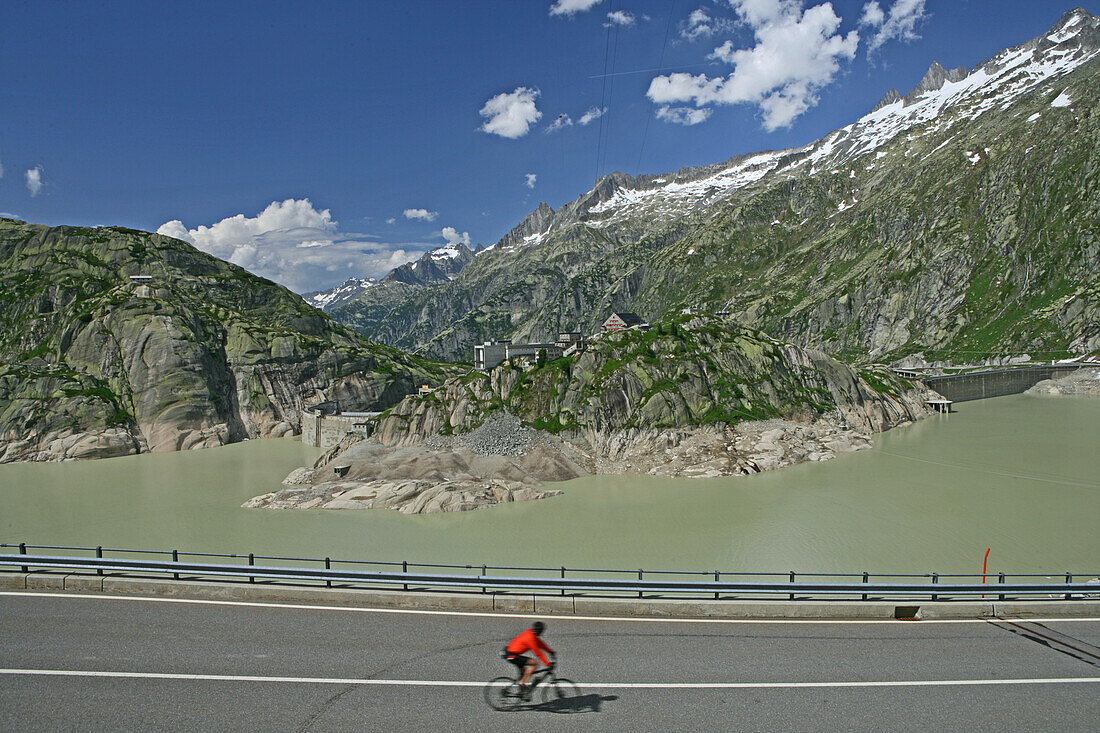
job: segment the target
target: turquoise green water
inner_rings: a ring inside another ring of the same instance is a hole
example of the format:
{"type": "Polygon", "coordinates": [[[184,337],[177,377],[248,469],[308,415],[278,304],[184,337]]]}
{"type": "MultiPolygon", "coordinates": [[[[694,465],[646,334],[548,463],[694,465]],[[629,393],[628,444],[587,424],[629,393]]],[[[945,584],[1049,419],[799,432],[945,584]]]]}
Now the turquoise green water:
{"type": "Polygon", "coordinates": [[[0,466],[0,537],[6,542],[91,545],[454,563],[677,569],[915,572],[979,572],[986,547],[991,547],[989,570],[1100,572],[1100,400],[1020,396],[959,404],[957,412],[877,436],[875,448],[821,464],[805,464],[751,477],[693,480],[639,476],[593,477],[560,484],[565,496],[460,514],[407,516],[388,511],[277,511],[240,509],[244,499],[275,489],[291,468],[312,462],[318,453],[294,439],[255,441],[221,448],[61,464],[12,464],[0,466]]]}

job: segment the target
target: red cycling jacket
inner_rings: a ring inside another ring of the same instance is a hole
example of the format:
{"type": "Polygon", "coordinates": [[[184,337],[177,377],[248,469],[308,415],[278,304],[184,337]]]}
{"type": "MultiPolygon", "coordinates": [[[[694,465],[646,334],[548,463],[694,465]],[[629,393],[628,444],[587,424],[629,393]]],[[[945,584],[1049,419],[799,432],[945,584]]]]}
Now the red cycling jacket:
{"type": "Polygon", "coordinates": [[[549,665],[550,663],[542,651],[543,650],[552,654],[555,652],[537,636],[532,629],[527,629],[510,641],[506,648],[507,653],[513,655],[521,655],[531,650],[544,664],[549,665]]]}

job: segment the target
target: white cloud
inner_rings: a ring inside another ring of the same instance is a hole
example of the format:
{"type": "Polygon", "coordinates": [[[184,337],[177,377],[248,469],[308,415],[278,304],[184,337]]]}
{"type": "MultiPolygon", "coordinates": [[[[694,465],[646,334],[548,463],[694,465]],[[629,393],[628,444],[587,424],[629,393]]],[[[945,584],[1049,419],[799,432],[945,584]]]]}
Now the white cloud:
{"type": "Polygon", "coordinates": [[[764,128],[770,131],[790,125],[800,115],[818,103],[818,91],[832,82],[839,70],[839,60],[854,58],[859,40],[858,32],[852,30],[845,37],[837,33],[840,21],[829,2],[804,10],[801,0],[730,0],[739,20],[753,30],[757,44],[751,49],[735,49],[729,40],[717,48],[707,57],[734,65],[734,71],[727,77],[709,78],[703,74],[676,73],[655,77],[651,82],[647,95],[654,103],[665,105],[692,101],[697,107],[745,103],[756,105],[762,113],[764,128]]]}
{"type": "Polygon", "coordinates": [[[864,5],[863,13],[859,22],[859,26],[866,26],[877,27],[883,24],[885,20],[885,15],[877,0],[872,0],[864,5]]]}
{"type": "Polygon", "coordinates": [[[479,129],[485,132],[507,138],[514,139],[524,136],[529,132],[530,126],[541,118],[542,114],[536,107],[535,101],[540,94],[538,90],[519,86],[514,92],[498,94],[487,101],[478,114],[487,120],[479,129]]]}
{"type": "MultiPolygon", "coordinates": [[[[609,108],[592,106],[575,122],[583,127],[598,119],[606,113],[609,108]]],[[[561,114],[543,130],[548,134],[560,131],[575,124],[572,118],[567,114],[561,114]]]]}
{"type": "Polygon", "coordinates": [[[386,225],[387,224],[392,225],[397,221],[394,217],[390,217],[385,220],[386,225]]]}
{"type": "Polygon", "coordinates": [[[535,186],[537,179],[537,174],[531,173],[525,174],[525,185],[532,190],[535,186]]]}
{"type": "Polygon", "coordinates": [[[708,108],[672,107],[666,105],[659,107],[656,113],[657,118],[673,123],[688,126],[696,125],[706,120],[710,115],[712,110],[708,108]]]}
{"type": "Polygon", "coordinates": [[[37,196],[41,190],[43,186],[42,174],[43,170],[41,166],[37,166],[26,171],[25,176],[25,184],[32,197],[37,196]]]}
{"type": "Polygon", "coordinates": [[[5,218],[9,219],[22,220],[20,216],[16,214],[8,212],[0,212],[0,218],[5,218]]]}
{"type": "Polygon", "coordinates": [[[434,221],[438,216],[438,212],[432,211],[422,208],[411,208],[404,210],[403,215],[406,219],[413,220],[434,221]]]}
{"type": "Polygon", "coordinates": [[[603,25],[606,27],[611,27],[615,26],[628,27],[636,24],[636,17],[628,11],[621,10],[617,10],[607,13],[607,22],[603,25]]]}
{"type": "Polygon", "coordinates": [[[574,124],[572,120],[568,114],[560,114],[551,124],[546,127],[544,131],[547,135],[561,130],[574,124]]]}
{"type": "Polygon", "coordinates": [[[444,227],[441,231],[440,235],[451,245],[463,244],[469,247],[470,241],[470,237],[468,232],[464,232],[460,235],[454,227],[444,227]]]}
{"type": "Polygon", "coordinates": [[[588,11],[596,5],[602,2],[602,0],[555,0],[550,9],[550,15],[554,16],[563,15],[571,18],[575,13],[588,11]]]}
{"type": "Polygon", "coordinates": [[[888,41],[896,39],[908,42],[920,38],[916,31],[917,25],[927,17],[925,10],[925,0],[896,0],[888,11],[884,11],[876,0],[872,0],[864,5],[860,25],[877,30],[868,43],[868,54],[872,54],[888,41]]]}
{"type": "Polygon", "coordinates": [[[690,13],[687,19],[679,23],[680,36],[688,41],[694,41],[732,30],[734,24],[727,18],[712,18],[705,8],[700,7],[690,13]]]}
{"type": "Polygon", "coordinates": [[[589,108],[579,120],[579,124],[583,126],[587,125],[604,115],[607,111],[607,107],[602,108],[594,106],[589,108]]]}
{"type": "Polygon", "coordinates": [[[189,229],[179,220],[170,221],[158,228],[157,233],[187,241],[203,251],[282,284],[299,293],[327,288],[350,277],[380,277],[395,267],[418,257],[434,245],[430,243],[381,243],[371,235],[342,232],[328,209],[318,211],[308,199],[289,199],[272,203],[254,218],[239,214],[209,225],[189,229]]]}

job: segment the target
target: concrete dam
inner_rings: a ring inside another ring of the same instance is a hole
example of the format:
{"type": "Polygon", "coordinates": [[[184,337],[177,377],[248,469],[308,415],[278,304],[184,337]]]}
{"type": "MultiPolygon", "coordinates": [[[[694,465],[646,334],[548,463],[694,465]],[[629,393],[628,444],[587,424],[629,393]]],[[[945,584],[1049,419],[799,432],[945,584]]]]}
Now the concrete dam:
{"type": "Polygon", "coordinates": [[[1081,368],[1079,364],[1067,364],[993,369],[960,374],[928,376],[909,370],[894,370],[899,376],[912,380],[918,380],[950,401],[961,402],[1021,393],[1041,381],[1065,376],[1081,368]]]}

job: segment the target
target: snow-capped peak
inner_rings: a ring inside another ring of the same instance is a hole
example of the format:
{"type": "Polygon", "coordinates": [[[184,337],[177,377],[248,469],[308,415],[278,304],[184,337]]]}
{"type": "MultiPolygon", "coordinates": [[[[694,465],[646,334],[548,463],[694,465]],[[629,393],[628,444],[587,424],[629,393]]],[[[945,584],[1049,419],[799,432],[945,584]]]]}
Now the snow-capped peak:
{"type": "Polygon", "coordinates": [[[367,289],[377,284],[376,278],[349,278],[341,284],[329,290],[306,294],[302,296],[305,301],[316,308],[327,311],[352,298],[367,289]]]}
{"type": "MultiPolygon", "coordinates": [[[[954,125],[969,122],[991,110],[1004,110],[1025,94],[1076,69],[1100,53],[1100,19],[1078,8],[1065,14],[1057,24],[1040,37],[1001,52],[972,71],[961,67],[948,70],[934,62],[918,85],[905,96],[892,89],[869,114],[805,147],[743,156],[721,166],[685,176],[639,177],[634,184],[616,181],[611,193],[587,208],[587,226],[600,229],[640,215],[648,221],[672,221],[697,208],[755,183],[769,174],[797,170],[802,174],[833,173],[852,166],[857,158],[876,153],[900,134],[913,136],[934,135],[954,125]]],[[[1065,91],[1052,102],[1055,107],[1072,103],[1065,91]]],[[[526,237],[537,244],[543,237],[526,237]]]]}

